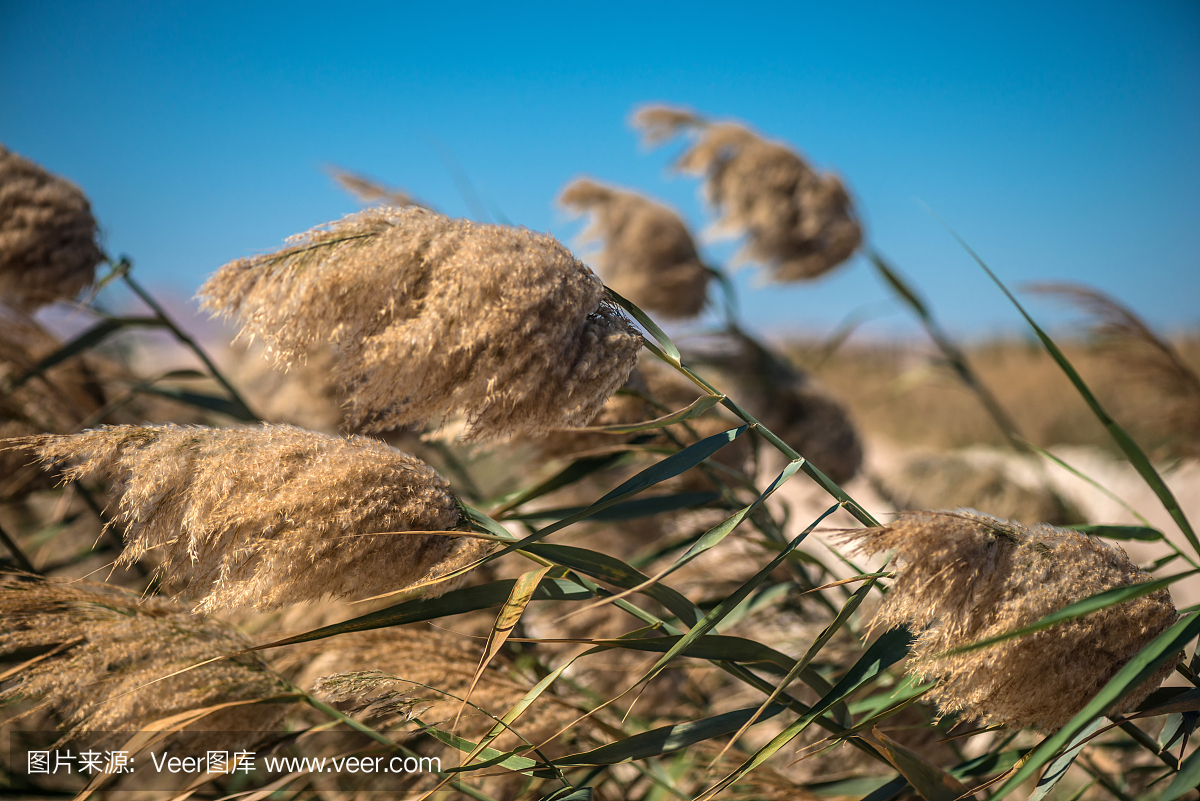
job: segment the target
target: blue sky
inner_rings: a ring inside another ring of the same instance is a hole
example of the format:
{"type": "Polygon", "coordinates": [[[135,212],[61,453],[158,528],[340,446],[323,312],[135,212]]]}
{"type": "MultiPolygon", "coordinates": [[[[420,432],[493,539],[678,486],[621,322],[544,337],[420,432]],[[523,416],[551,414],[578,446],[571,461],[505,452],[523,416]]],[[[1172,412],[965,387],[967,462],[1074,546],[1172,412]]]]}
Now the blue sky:
{"type": "MultiPolygon", "coordinates": [[[[581,173],[643,191],[676,206],[697,230],[710,221],[694,180],[667,174],[674,146],[647,152],[626,124],[630,109],[649,100],[684,104],[716,117],[735,117],[797,147],[820,168],[836,170],[852,188],[872,242],[916,283],[951,329],[974,337],[1019,330],[1018,318],[917,199],[946,219],[1009,281],[1081,280],[1114,294],[1166,329],[1200,324],[1197,231],[1200,215],[1200,4],[1194,2],[1062,3],[509,4],[95,3],[8,0],[0,5],[0,142],[80,184],[91,198],[111,252],[131,254],[144,281],[161,291],[189,297],[206,275],[228,260],[273,248],[285,237],[358,208],[321,170],[332,163],[402,186],[450,215],[470,215],[448,164],[455,160],[482,196],[509,219],[573,242],[580,225],[555,210],[553,199],[564,184],[581,173]]],[[[860,258],[817,284],[756,288],[752,271],[738,274],[747,315],[763,331],[827,331],[856,309],[880,316],[864,330],[884,334],[911,325],[860,258]]],[[[707,253],[720,262],[731,248],[718,245],[707,253]]],[[[1036,306],[1048,320],[1062,319],[1051,307],[1036,306]]]]}

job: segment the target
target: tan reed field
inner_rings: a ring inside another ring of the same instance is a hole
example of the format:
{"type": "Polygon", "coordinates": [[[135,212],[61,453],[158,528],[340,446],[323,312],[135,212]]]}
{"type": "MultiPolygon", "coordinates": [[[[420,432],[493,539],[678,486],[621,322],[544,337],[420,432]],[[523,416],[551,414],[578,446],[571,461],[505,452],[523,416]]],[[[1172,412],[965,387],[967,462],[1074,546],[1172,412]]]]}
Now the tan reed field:
{"type": "Polygon", "coordinates": [[[402,190],[338,168],[330,174],[366,208],[294,236],[276,251],[219,265],[197,293],[204,309],[235,324],[237,342],[200,346],[131,275],[132,262],[103,254],[87,197],[71,183],[0,147],[0,696],[0,793],[13,798],[478,799],[482,801],[665,801],[669,799],[1200,799],[1200,754],[1191,737],[1200,715],[1200,542],[1189,520],[1200,502],[1200,395],[1195,342],[1170,340],[1117,301],[1085,287],[1046,287],[1094,320],[1092,335],[1060,345],[1028,317],[1038,345],[959,346],[910,284],[868,243],[846,183],[748,125],[669,106],[645,106],[631,120],[649,144],[683,141],[676,169],[700,179],[718,232],[741,239],[739,256],[779,282],[812,281],[861,253],[930,335],[928,347],[828,339],[772,345],[741,318],[725,266],[705,261],[687,219],[654,198],[586,177],[569,182],[556,201],[590,220],[582,236],[597,272],[553,237],[522,228],[443,216],[402,190]],[[65,342],[45,328],[39,307],[69,303],[91,326],[65,342]],[[149,312],[113,318],[94,297],[97,286],[132,294],[149,312]],[[136,359],[137,329],[169,333],[181,348],[136,359]]]}

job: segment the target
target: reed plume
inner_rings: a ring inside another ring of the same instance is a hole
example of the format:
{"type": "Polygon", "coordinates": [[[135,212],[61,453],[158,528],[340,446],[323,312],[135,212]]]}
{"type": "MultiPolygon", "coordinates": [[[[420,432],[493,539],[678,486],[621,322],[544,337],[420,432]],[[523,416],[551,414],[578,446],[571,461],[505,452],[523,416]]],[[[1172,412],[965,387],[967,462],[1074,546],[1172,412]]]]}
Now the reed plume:
{"type": "MultiPolygon", "coordinates": [[[[349,703],[356,713],[385,717],[409,705],[425,724],[442,725],[456,718],[478,666],[481,646],[463,637],[435,629],[404,627],[349,633],[330,641],[302,645],[278,664],[297,671],[295,682],[330,702],[349,703]]],[[[471,694],[470,702],[499,717],[521,698],[529,688],[507,679],[497,667],[487,668],[471,694]]],[[[548,693],[515,725],[526,737],[537,742],[574,717],[563,702],[548,693]]],[[[492,727],[494,721],[468,706],[459,719],[462,731],[481,733],[492,727]]]]}
{"type": "MultiPolygon", "coordinates": [[[[11,575],[0,578],[0,617],[6,622],[0,634],[0,654],[10,655],[28,649],[55,649],[14,673],[11,684],[0,691],[0,703],[31,699],[37,704],[25,714],[48,709],[58,714],[68,729],[67,738],[85,731],[133,732],[167,716],[226,702],[268,698],[285,694],[288,686],[255,655],[241,653],[156,682],[165,676],[217,656],[240,653],[254,645],[225,622],[191,615],[188,609],[161,598],[145,597],[104,584],[83,581],[63,582],[11,575]]],[[[281,704],[261,704],[216,710],[191,728],[227,732],[257,732],[277,729],[287,708],[281,704]]]]}
{"type": "Polygon", "coordinates": [[[774,281],[796,281],[817,278],[850,258],[862,242],[862,231],[848,193],[838,176],[818,173],[799,154],[784,145],[765,139],[738,122],[713,123],[687,111],[654,105],[636,112],[632,121],[652,144],[688,130],[693,133],[694,141],[675,164],[681,172],[705,176],[706,197],[719,212],[716,231],[747,236],[740,258],[765,264],[774,281]]]}
{"type": "Polygon", "coordinates": [[[1193,454],[1200,451],[1200,378],[1172,345],[1161,337],[1133,311],[1105,293],[1083,285],[1064,283],[1037,283],[1028,288],[1033,291],[1058,298],[1075,306],[1092,318],[1092,331],[1106,350],[1118,359],[1121,371],[1145,385],[1157,389],[1165,401],[1162,408],[1157,410],[1155,416],[1172,434],[1185,440],[1185,450],[1193,454]]]}
{"type": "Polygon", "coordinates": [[[456,412],[467,417],[467,439],[482,440],[587,423],[634,368],[641,340],[630,322],[606,298],[602,282],[553,238],[522,229],[473,223],[413,208],[372,208],[302,234],[277,253],[225,264],[199,291],[206,309],[240,317],[245,337],[262,337],[278,362],[287,364],[320,343],[332,344],[338,356],[333,378],[347,391],[348,425],[373,431],[428,422],[440,423],[456,412]]]}
{"type": "Polygon", "coordinates": [[[863,451],[859,435],[844,406],[830,395],[806,380],[796,380],[774,388],[768,396],[767,405],[760,419],[795,450],[837,484],[843,484],[854,478],[862,467],[863,451]]]}
{"type": "MultiPolygon", "coordinates": [[[[166,426],[109,426],[70,436],[47,436],[24,440],[47,463],[69,463],[67,479],[103,478],[111,480],[118,521],[125,526],[126,547],[119,560],[129,564],[152,552],[159,561],[158,571],[180,589],[180,597],[197,600],[196,612],[238,608],[268,610],[299,601],[327,597],[359,597],[403,588],[445,574],[444,559],[459,567],[479,553],[477,542],[442,534],[459,523],[458,505],[448,483],[427,464],[367,437],[334,437],[279,424],[240,429],[166,426]]],[[[428,589],[433,596],[452,586],[443,582],[428,589]]]]}
{"type": "Polygon", "coordinates": [[[60,299],[71,299],[93,282],[95,266],[105,258],[97,243],[97,227],[87,199],[78,187],[0,145],[0,300],[24,311],[31,311],[60,299]]]}
{"type": "MultiPolygon", "coordinates": [[[[1027,526],[972,512],[919,512],[903,514],[888,526],[852,532],[862,554],[896,551],[896,579],[873,624],[877,627],[910,626],[917,635],[908,669],[921,681],[938,680],[930,695],[944,713],[959,713],[986,723],[1053,731],[1066,724],[1147,643],[1175,622],[1177,613],[1165,589],[1038,632],[949,657],[943,652],[1030,625],[1044,616],[1097,593],[1150,580],[1121,549],[1078,532],[1044,525],[1027,526]]],[[[1174,668],[1170,662],[1110,712],[1120,712],[1136,707],[1174,668]]]]}
{"type": "Polygon", "coordinates": [[[346,171],[336,167],[329,167],[328,172],[341,188],[365,204],[380,204],[397,207],[414,206],[431,208],[425,204],[417,201],[405,191],[388,187],[366,176],[346,171]]]}
{"type": "Polygon", "coordinates": [[[713,273],[702,262],[687,226],[674,211],[639,194],[603,185],[587,179],[577,179],[565,188],[558,199],[559,204],[579,214],[589,214],[591,219],[582,239],[603,242],[605,247],[596,256],[601,275],[610,287],[645,310],[670,318],[689,318],[698,315],[705,304],[708,283],[713,273]]]}

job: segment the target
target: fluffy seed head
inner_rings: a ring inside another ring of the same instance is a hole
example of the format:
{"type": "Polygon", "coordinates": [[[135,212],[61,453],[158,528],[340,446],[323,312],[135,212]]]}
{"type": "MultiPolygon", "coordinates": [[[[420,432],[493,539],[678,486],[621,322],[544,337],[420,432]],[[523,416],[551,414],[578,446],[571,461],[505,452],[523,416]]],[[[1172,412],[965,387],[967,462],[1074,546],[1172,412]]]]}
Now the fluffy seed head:
{"type": "Polygon", "coordinates": [[[634,119],[653,143],[686,129],[695,129],[697,138],[676,163],[680,171],[706,176],[706,194],[720,214],[716,230],[747,236],[741,257],[768,265],[773,279],[784,282],[817,278],[850,258],[863,239],[847,190],[836,175],[818,173],[797,153],[781,144],[767,140],[738,123],[711,123],[669,108],[643,109],[634,119]]]}
{"type": "Polygon", "coordinates": [[[87,198],[74,184],[47,172],[34,163],[0,146],[0,299],[19,309],[31,311],[60,298],[72,298],[94,281],[94,267],[104,258],[96,242],[97,231],[87,198]]]}
{"type": "MultiPolygon", "coordinates": [[[[182,587],[181,596],[198,600],[196,611],[239,608],[268,610],[299,601],[383,593],[425,581],[445,558],[474,552],[475,540],[422,532],[446,531],[458,524],[458,506],[448,483],[429,466],[378,441],[360,435],[342,439],[280,424],[230,430],[169,425],[152,427],[118,426],[91,430],[71,436],[28,439],[44,462],[70,462],[69,479],[101,477],[111,480],[118,520],[126,527],[126,547],[120,560],[128,564],[153,551],[162,574],[182,587]]],[[[430,595],[447,591],[446,583],[431,586],[430,595]]]]}
{"type": "Polygon", "coordinates": [[[631,323],[607,301],[601,281],[551,237],[525,230],[452,219],[422,209],[371,208],[301,235],[277,253],[225,264],[200,290],[206,309],[240,317],[243,335],[262,338],[279,362],[288,363],[321,343],[333,344],[338,356],[333,378],[347,391],[348,425],[374,431],[426,422],[440,423],[453,413],[467,416],[469,440],[506,437],[519,432],[586,424],[633,369],[641,341],[631,323]]]}
{"type": "MultiPolygon", "coordinates": [[[[245,650],[253,644],[229,626],[214,619],[195,617],[185,608],[161,598],[144,598],[108,585],[82,581],[64,583],[9,575],[0,581],[0,619],[5,620],[0,636],[0,653],[60,646],[61,650],[15,674],[14,682],[0,692],[0,704],[20,699],[39,700],[38,707],[56,710],[70,729],[111,732],[136,731],[154,721],[179,713],[224,702],[273,697],[286,693],[286,684],[250,653],[220,660],[160,681],[155,680],[208,659],[245,650]]],[[[211,731],[268,731],[277,725],[286,707],[281,703],[227,708],[203,718],[192,728],[211,731]]]]}
{"type": "MultiPolygon", "coordinates": [[[[954,656],[937,656],[951,649],[1027,626],[1044,616],[1099,592],[1150,580],[1120,549],[1078,532],[1044,525],[1027,526],[976,513],[923,512],[903,514],[892,525],[853,532],[860,553],[896,552],[896,579],[873,625],[887,627],[906,624],[918,635],[908,668],[921,680],[939,680],[931,695],[944,713],[959,713],[982,722],[1051,731],[1064,725],[1147,643],[1175,622],[1177,613],[1165,589],[1046,630],[954,656]]],[[[1123,701],[1116,713],[1137,706],[1174,668],[1171,662],[1123,701]]]]}
{"type": "Polygon", "coordinates": [[[591,220],[583,239],[602,241],[605,248],[596,255],[600,271],[609,286],[645,310],[671,318],[695,317],[704,306],[711,272],[700,260],[695,244],[685,224],[675,212],[638,194],[602,185],[587,179],[578,179],[566,187],[558,199],[560,204],[578,213],[590,213],[591,220]]]}
{"type": "Polygon", "coordinates": [[[838,401],[808,382],[801,380],[774,389],[770,395],[769,408],[764,414],[764,422],[787,443],[836,483],[843,484],[854,478],[862,465],[863,453],[860,438],[845,408],[838,401]]]}

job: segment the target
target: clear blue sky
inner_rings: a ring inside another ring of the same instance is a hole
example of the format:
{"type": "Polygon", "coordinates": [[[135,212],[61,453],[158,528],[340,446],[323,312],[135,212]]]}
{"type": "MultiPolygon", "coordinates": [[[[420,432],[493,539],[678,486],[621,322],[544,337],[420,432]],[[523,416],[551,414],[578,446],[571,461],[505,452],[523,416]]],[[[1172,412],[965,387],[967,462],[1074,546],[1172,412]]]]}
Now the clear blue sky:
{"type": "MultiPolygon", "coordinates": [[[[976,335],[1019,329],[1013,312],[915,198],[932,206],[1011,282],[1044,279],[1084,281],[1115,294],[1165,328],[1200,324],[1200,2],[970,3],[593,4],[72,2],[3,0],[0,4],[0,142],[80,184],[91,198],[111,253],[130,253],[148,284],[186,297],[224,261],[273,248],[285,237],[358,208],[321,170],[332,163],[402,186],[449,214],[469,215],[442,153],[452,153],[481,194],[512,220],[572,242],[579,226],[553,208],[562,185],[581,173],[641,190],[677,206],[698,230],[709,220],[693,181],[665,173],[674,147],[646,152],[626,124],[631,107],[650,100],[686,104],[713,116],[741,118],[847,179],[873,241],[917,283],[952,330],[976,335]]],[[[877,332],[893,329],[904,319],[861,258],[818,284],[754,290],[750,273],[740,274],[745,306],[762,330],[826,330],[859,306],[891,316],[873,324],[877,332]]]]}

